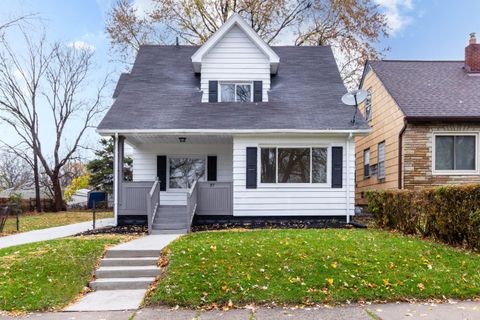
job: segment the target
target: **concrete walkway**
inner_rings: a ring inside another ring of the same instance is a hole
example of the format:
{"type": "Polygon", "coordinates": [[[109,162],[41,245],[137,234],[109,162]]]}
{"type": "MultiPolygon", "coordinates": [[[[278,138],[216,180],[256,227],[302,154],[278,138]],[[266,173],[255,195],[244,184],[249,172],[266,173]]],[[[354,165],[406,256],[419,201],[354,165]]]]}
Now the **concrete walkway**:
{"type": "MultiPolygon", "coordinates": [[[[4,237],[0,237],[0,249],[18,245],[61,238],[74,235],[83,232],[93,229],[92,221],[85,222],[50,228],[43,229],[20,233],[4,237]]],[[[96,221],[96,228],[99,228],[114,225],[114,218],[109,218],[107,219],[100,219],[96,221]]]]}
{"type": "Polygon", "coordinates": [[[97,290],[87,294],[79,301],[65,308],[65,311],[87,312],[96,311],[113,311],[136,310],[140,307],[148,288],[160,271],[160,269],[157,264],[162,249],[181,235],[178,234],[164,234],[160,235],[150,235],[121,244],[107,250],[105,257],[102,260],[100,266],[96,271],[96,280],[90,283],[90,287],[97,290]]]}
{"type": "Polygon", "coordinates": [[[377,319],[384,320],[411,320],[415,319],[430,320],[480,320],[480,302],[470,302],[466,301],[440,304],[422,303],[413,304],[405,303],[395,303],[375,305],[355,305],[336,307],[323,307],[296,309],[283,308],[263,308],[239,309],[227,311],[216,310],[210,311],[203,311],[161,308],[146,308],[138,311],[78,312],[37,313],[19,317],[0,316],[0,320],[33,319],[52,320],[63,319],[88,320],[92,319],[117,320],[129,319],[140,320],[201,320],[214,319],[237,320],[281,320],[285,319],[320,320],[340,320],[344,319],[367,320],[377,319]]]}

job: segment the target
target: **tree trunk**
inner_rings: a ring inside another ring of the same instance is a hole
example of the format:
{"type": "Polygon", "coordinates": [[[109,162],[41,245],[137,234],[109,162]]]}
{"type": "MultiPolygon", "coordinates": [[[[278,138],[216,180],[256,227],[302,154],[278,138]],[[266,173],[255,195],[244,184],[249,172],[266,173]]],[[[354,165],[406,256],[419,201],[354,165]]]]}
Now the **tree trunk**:
{"type": "Polygon", "coordinates": [[[35,192],[35,208],[36,212],[42,212],[41,200],[40,189],[40,185],[38,167],[38,160],[36,152],[34,150],[33,161],[34,186],[35,192]]]}
{"type": "Polygon", "coordinates": [[[51,178],[52,186],[54,194],[54,211],[56,212],[61,211],[66,209],[65,206],[63,199],[62,191],[60,181],[58,174],[55,174],[50,177],[51,178]]]}

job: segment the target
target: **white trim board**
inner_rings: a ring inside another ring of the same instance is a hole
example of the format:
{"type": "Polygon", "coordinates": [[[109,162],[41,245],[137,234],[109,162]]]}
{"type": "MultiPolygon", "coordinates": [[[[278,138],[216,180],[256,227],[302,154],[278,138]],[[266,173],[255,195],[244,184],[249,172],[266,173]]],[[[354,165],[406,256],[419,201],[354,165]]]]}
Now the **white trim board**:
{"type": "Polygon", "coordinates": [[[255,135],[260,133],[283,134],[343,134],[366,135],[371,133],[372,129],[342,129],[334,130],[323,129],[319,130],[313,129],[98,129],[95,131],[101,135],[124,134],[173,134],[171,135],[180,134],[196,134],[200,135],[217,134],[238,134],[255,135]]]}

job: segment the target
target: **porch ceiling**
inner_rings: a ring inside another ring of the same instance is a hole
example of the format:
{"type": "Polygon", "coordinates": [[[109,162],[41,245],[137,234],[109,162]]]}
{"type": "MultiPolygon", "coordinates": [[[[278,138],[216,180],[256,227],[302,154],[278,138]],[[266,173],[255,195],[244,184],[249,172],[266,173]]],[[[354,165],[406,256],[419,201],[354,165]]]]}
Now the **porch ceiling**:
{"type": "Polygon", "coordinates": [[[175,144],[182,143],[178,140],[181,136],[186,138],[185,144],[230,144],[234,142],[232,136],[226,135],[202,135],[172,134],[168,135],[150,134],[133,134],[131,135],[125,135],[126,140],[129,144],[133,145],[161,143],[168,143],[175,144]]]}

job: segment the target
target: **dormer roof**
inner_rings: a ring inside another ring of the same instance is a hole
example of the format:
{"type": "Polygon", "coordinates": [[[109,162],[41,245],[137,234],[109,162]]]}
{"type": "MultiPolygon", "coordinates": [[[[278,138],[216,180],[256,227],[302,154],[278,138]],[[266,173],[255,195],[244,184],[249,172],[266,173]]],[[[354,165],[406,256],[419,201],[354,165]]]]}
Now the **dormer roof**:
{"type": "Polygon", "coordinates": [[[236,26],[247,35],[250,40],[266,55],[270,63],[270,73],[275,74],[277,73],[280,60],[279,56],[275,52],[243,19],[238,13],[234,13],[191,57],[195,73],[200,73],[201,69],[202,61],[211,48],[213,48],[229,31],[236,26]]]}

